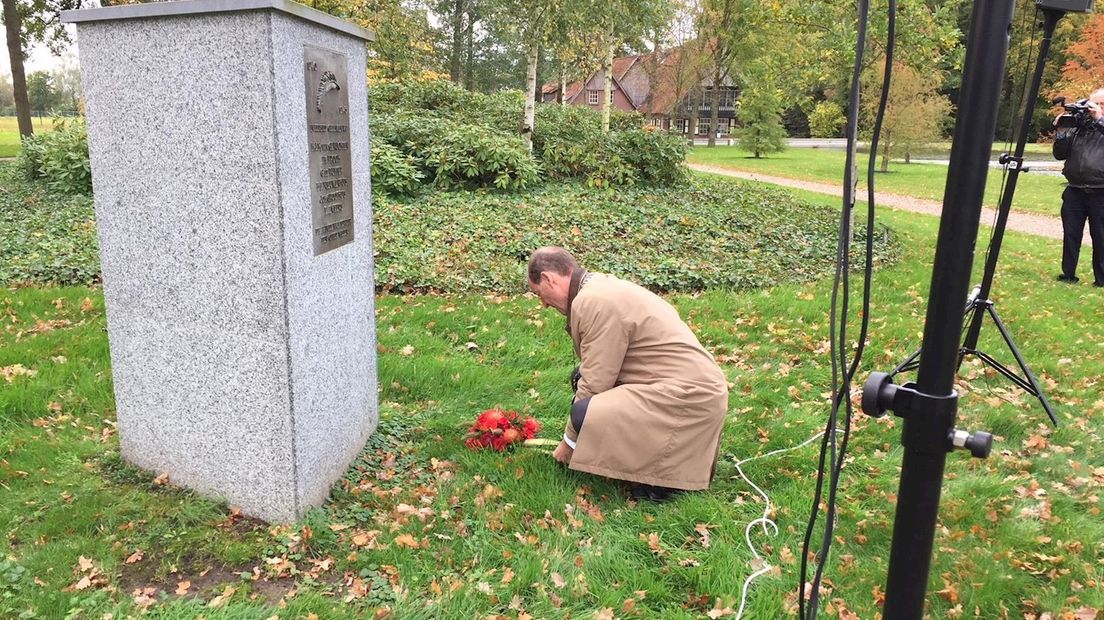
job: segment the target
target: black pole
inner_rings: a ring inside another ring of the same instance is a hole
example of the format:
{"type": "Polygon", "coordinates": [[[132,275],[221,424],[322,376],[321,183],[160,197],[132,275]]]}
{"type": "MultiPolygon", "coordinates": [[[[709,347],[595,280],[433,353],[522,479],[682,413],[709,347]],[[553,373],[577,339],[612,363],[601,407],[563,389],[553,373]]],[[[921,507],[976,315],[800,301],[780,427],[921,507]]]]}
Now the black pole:
{"type": "MultiPolygon", "coordinates": [[[[889,566],[884,613],[885,620],[922,619],[945,462],[954,430],[956,397],[953,391],[963,320],[962,301],[967,296],[1002,82],[1015,0],[978,0],[973,11],[946,187],[915,392],[917,408],[905,417],[902,439],[905,448],[889,566]]],[[[900,415],[904,407],[894,409],[900,415]]]]}
{"type": "MultiPolygon", "coordinates": [[[[1031,128],[1033,112],[1040,88],[1053,34],[1059,20],[1065,15],[1065,11],[1044,8],[1043,37],[1041,41],[1035,70],[1026,96],[1024,108],[1022,112],[1021,124],[1013,156],[1008,160],[1011,165],[998,210],[998,215],[989,249],[983,277],[976,300],[979,304],[988,302],[1009,214],[1023,164],[1023,157],[1029,132],[1031,128]]],[[[976,349],[985,312],[974,312],[963,346],[964,351],[972,351],[976,349]]]]}

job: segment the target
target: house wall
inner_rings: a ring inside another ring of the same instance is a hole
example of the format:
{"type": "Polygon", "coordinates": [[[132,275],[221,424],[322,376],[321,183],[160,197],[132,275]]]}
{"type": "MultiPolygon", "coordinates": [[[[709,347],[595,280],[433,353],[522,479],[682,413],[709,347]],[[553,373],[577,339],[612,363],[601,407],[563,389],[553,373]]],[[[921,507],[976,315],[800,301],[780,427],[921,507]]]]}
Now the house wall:
{"type": "MultiPolygon", "coordinates": [[[[582,91],[570,103],[578,105],[586,105],[595,109],[602,109],[602,92],[604,88],[604,71],[598,71],[591,79],[586,82],[582,91]],[[598,104],[591,104],[588,93],[593,90],[598,92],[598,104]]],[[[612,87],[613,103],[615,108],[628,112],[634,111],[635,107],[632,102],[621,89],[617,87],[617,82],[613,82],[612,87]]]]}

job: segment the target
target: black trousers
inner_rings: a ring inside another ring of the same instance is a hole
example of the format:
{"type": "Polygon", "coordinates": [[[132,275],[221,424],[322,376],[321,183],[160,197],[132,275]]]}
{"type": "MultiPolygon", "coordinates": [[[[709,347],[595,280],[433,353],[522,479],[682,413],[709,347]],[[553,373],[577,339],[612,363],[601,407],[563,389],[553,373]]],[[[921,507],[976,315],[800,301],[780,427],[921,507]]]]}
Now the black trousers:
{"type": "Polygon", "coordinates": [[[1061,212],[1064,237],[1063,241],[1062,272],[1065,277],[1074,278],[1079,258],[1085,224],[1088,222],[1090,235],[1092,242],[1092,267],[1095,284],[1104,286],[1104,190],[1087,190],[1068,186],[1064,191],[1061,212]]]}

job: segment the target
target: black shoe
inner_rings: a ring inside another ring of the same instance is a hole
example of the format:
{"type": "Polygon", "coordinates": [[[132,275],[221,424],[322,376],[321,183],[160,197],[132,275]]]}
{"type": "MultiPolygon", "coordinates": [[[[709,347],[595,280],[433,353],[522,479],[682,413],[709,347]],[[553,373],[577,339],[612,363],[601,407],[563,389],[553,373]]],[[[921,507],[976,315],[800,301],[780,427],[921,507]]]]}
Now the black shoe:
{"type": "Polygon", "coordinates": [[[1076,283],[1080,280],[1075,276],[1068,276],[1064,274],[1060,274],[1056,277],[1058,281],[1070,283],[1076,283]]]}
{"type": "Polygon", "coordinates": [[[1094,282],[1093,286],[1094,285],[1096,287],[1104,287],[1104,282],[1094,282]]]}
{"type": "Polygon", "coordinates": [[[659,503],[666,502],[684,491],[680,489],[669,488],[643,484],[638,484],[631,487],[630,491],[633,499],[640,500],[646,500],[659,503]]]}

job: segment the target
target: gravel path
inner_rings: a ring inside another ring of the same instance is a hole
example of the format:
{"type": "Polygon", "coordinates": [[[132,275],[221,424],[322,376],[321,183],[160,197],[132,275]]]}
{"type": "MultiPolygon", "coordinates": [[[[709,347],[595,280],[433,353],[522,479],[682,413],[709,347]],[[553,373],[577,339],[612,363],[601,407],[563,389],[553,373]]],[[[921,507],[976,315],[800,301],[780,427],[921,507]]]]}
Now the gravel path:
{"type": "MultiPolygon", "coordinates": [[[[841,186],[824,183],[791,179],[773,176],[734,170],[718,166],[698,164],[687,164],[693,170],[778,185],[836,196],[842,196],[841,186]]],[[[1009,215],[1007,229],[1030,234],[1061,240],[1063,235],[1060,218],[1012,211],[1009,215]]],[[[876,197],[878,205],[939,217],[942,211],[942,204],[937,201],[877,192],[876,197]]],[[[983,208],[981,218],[982,225],[988,225],[995,221],[995,209],[983,208]]],[[[1086,229],[1085,244],[1090,243],[1086,229]]],[[[865,199],[865,190],[860,197],[865,199]]]]}

